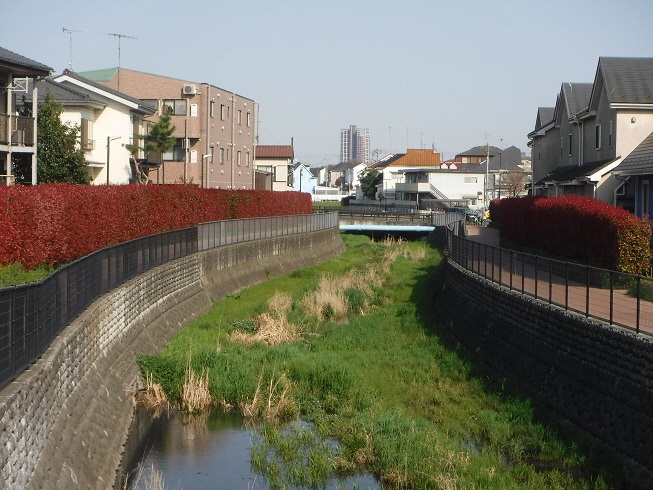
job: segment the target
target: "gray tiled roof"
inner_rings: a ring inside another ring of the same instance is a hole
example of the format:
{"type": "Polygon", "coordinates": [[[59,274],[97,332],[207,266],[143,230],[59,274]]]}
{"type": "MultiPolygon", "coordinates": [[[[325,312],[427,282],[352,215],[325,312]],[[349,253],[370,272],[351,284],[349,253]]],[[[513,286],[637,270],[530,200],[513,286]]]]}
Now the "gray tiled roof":
{"type": "MultiPolygon", "coordinates": [[[[87,94],[56,82],[50,77],[37,81],[38,97],[38,101],[44,101],[47,93],[50,93],[55,101],[65,104],[76,104],[80,105],[89,104],[94,104],[107,105],[87,94]]],[[[32,101],[33,84],[30,79],[26,100],[32,101]]]]}
{"type": "Polygon", "coordinates": [[[0,63],[4,64],[15,65],[19,67],[26,68],[34,72],[30,74],[33,76],[48,76],[53,69],[48,66],[30,59],[26,57],[0,47],[0,63]]]}
{"type": "Polygon", "coordinates": [[[107,92],[111,94],[129,101],[138,105],[140,111],[146,114],[154,114],[157,110],[148,104],[144,103],[141,99],[136,98],[96,82],[82,76],[70,70],[66,69],[61,76],[68,76],[74,79],[87,84],[101,91],[107,92]]]}
{"type": "Polygon", "coordinates": [[[615,174],[632,175],[653,174],[653,133],[652,133],[640,143],[614,170],[615,174]]]}
{"type": "Polygon", "coordinates": [[[611,103],[628,103],[653,104],[653,58],[633,58],[611,57],[600,57],[597,72],[602,71],[605,84],[605,90],[611,103]]]}
{"type": "Polygon", "coordinates": [[[554,118],[555,108],[553,107],[539,107],[536,120],[535,130],[537,130],[548,124],[552,122],[554,118]]]}
{"type": "MultiPolygon", "coordinates": [[[[477,146],[456,155],[456,156],[481,156],[485,157],[488,152],[488,147],[484,145],[482,146],[477,146]]],[[[489,155],[492,156],[496,155],[502,151],[499,147],[489,146],[489,155]]]]}
{"type": "Polygon", "coordinates": [[[498,155],[491,157],[489,161],[489,170],[520,171],[524,170],[520,167],[521,163],[521,152],[515,145],[504,150],[498,155]]]}
{"type": "Polygon", "coordinates": [[[553,172],[539,182],[551,182],[549,181],[558,182],[569,182],[580,177],[585,177],[592,174],[611,163],[614,160],[604,160],[596,162],[588,163],[579,166],[577,165],[569,165],[556,168],[553,172]]]}
{"type": "Polygon", "coordinates": [[[580,113],[588,108],[593,86],[593,83],[570,83],[568,82],[563,84],[562,89],[566,102],[568,114],[571,117],[580,113]]]}

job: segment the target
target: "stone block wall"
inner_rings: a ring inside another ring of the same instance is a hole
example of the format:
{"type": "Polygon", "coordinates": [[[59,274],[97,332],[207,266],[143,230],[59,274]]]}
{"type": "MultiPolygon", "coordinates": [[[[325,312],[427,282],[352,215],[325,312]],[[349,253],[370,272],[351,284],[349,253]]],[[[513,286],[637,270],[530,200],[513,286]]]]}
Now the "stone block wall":
{"type": "Polygon", "coordinates": [[[653,481],[653,343],[651,338],[589,319],[537,301],[477,277],[448,260],[444,267],[437,290],[436,307],[458,340],[493,369],[519,385],[536,398],[562,422],[611,450],[622,461],[631,479],[649,487],[653,481]]]}
{"type": "Polygon", "coordinates": [[[163,265],[133,279],[96,301],[57,338],[39,361],[0,392],[0,488],[110,488],[114,486],[125,443],[134,412],[133,393],[140,387],[141,379],[136,356],[156,353],[175,332],[211,307],[211,300],[250,285],[338,255],[345,249],[337,228],[299,236],[279,237],[217,248],[163,265]]]}

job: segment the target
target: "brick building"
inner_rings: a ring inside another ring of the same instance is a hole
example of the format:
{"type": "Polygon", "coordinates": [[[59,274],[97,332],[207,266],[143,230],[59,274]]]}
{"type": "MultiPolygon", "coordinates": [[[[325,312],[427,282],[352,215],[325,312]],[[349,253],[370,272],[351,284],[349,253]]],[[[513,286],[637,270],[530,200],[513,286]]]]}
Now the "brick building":
{"type": "Polygon", "coordinates": [[[113,68],[80,73],[85,77],[124,93],[142,100],[156,109],[156,114],[147,119],[151,122],[156,122],[163,110],[171,115],[171,123],[176,127],[173,135],[178,140],[173,148],[162,156],[150,157],[150,180],[154,183],[190,183],[212,188],[241,189],[254,189],[254,164],[256,125],[256,101],[207,83],[200,83],[120,68],[113,68]]]}

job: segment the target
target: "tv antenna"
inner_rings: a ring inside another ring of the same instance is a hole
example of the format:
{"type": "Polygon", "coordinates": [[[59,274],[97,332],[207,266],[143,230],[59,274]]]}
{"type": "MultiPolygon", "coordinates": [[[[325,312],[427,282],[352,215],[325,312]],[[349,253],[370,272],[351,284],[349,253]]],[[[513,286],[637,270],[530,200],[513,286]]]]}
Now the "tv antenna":
{"type": "Polygon", "coordinates": [[[121,39],[124,38],[133,39],[137,39],[136,37],[122,34],[114,33],[108,33],[106,34],[114,37],[117,38],[118,42],[118,81],[117,79],[118,86],[118,90],[120,87],[120,78],[121,56],[121,39]]]}
{"type": "Polygon", "coordinates": [[[68,33],[69,37],[69,67],[71,71],[73,70],[72,65],[72,38],[73,33],[78,33],[83,31],[77,30],[68,29],[64,27],[62,29],[63,34],[64,33],[68,33]]]}

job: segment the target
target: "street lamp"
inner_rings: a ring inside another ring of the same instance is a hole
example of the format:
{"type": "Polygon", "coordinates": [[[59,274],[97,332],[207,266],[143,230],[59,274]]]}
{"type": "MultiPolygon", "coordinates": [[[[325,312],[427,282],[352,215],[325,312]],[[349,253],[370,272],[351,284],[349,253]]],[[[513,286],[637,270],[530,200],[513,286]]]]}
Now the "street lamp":
{"type": "Polygon", "coordinates": [[[107,161],[106,166],[107,182],[107,186],[110,185],[109,173],[110,155],[110,142],[121,138],[120,136],[112,138],[109,136],[107,136],[107,161]]]}

